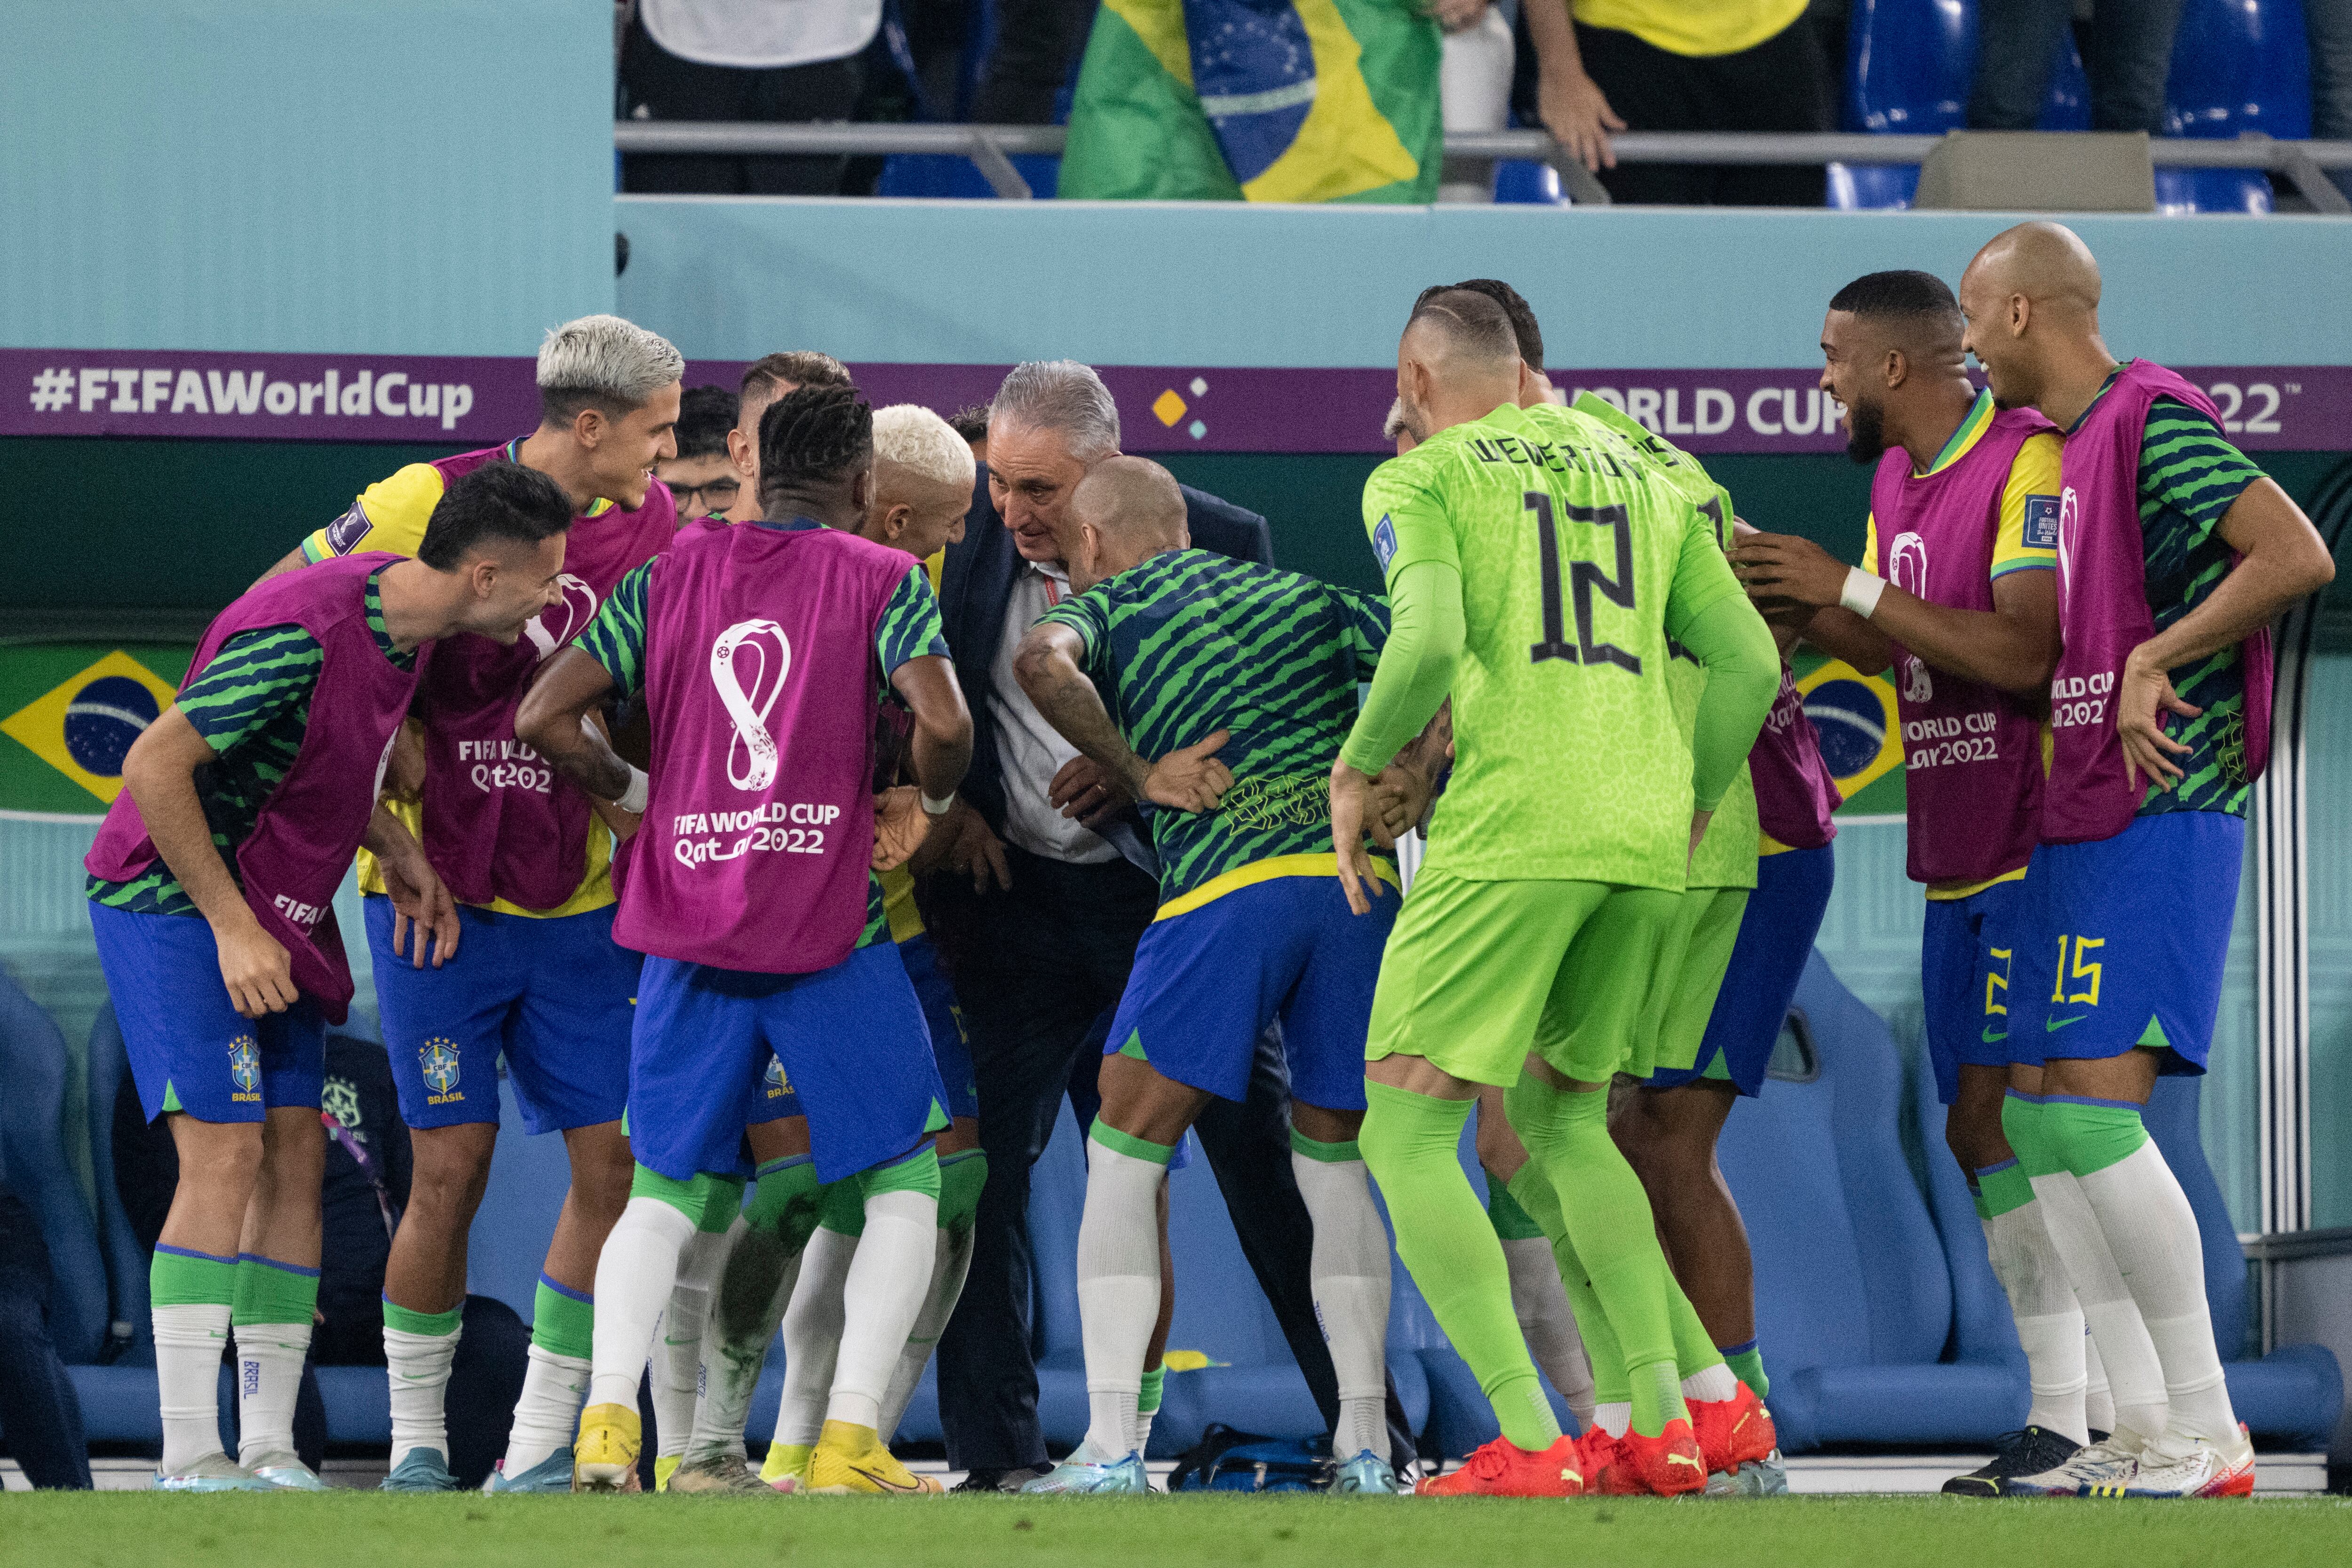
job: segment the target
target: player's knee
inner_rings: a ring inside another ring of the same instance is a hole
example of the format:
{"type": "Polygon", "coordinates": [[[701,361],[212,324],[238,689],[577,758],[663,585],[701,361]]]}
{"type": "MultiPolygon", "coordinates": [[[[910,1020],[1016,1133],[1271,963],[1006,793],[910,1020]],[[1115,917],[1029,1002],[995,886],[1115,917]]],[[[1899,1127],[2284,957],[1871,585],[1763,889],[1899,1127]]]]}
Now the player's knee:
{"type": "Polygon", "coordinates": [[[258,1122],[243,1124],[201,1124],[176,1140],[181,1184],[203,1194],[249,1190],[260,1175],[264,1148],[263,1128],[258,1122]]]}

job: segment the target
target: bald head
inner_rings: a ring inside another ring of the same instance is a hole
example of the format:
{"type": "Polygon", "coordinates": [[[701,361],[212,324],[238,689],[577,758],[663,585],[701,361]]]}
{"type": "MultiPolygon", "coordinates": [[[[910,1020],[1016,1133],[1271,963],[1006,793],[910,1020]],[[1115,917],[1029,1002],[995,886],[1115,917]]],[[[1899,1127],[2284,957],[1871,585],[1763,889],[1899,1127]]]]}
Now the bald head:
{"type": "Polygon", "coordinates": [[[1189,541],[1186,502],[1175,478],[1161,465],[1139,456],[1118,455],[1098,461],[1090,467],[1072,496],[1069,517],[1079,531],[1076,558],[1069,563],[1073,588],[1080,591],[1160,552],[1184,548],[1189,541]]]}
{"type": "Polygon", "coordinates": [[[1964,277],[1978,276],[1999,296],[2021,295],[2045,309],[2095,316],[2100,299],[2101,276],[2095,257],[2081,238],[2063,225],[2047,221],[2034,221],[2017,225],[1996,236],[1977,254],[1964,277]]]}
{"type": "Polygon", "coordinates": [[[2114,363],[2100,337],[2097,311],[2102,293],[2099,267],[2087,246],[2071,229],[2054,222],[2036,221],[2017,225],[1995,236],[1976,255],[1962,276],[1958,298],[1968,326],[1967,347],[1985,368],[1996,399],[2005,405],[2034,405],[2063,425],[2072,423],[2114,363]]]}

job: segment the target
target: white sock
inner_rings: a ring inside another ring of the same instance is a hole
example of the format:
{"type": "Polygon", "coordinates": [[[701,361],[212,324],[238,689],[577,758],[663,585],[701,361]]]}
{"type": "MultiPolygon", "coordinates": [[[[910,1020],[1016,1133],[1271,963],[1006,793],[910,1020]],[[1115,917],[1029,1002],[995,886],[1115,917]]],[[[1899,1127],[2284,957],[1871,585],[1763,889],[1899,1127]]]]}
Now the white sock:
{"type": "MultiPolygon", "coordinates": [[[[513,1413],[508,1448],[500,1467],[501,1475],[512,1480],[573,1443],[584,1398],[590,1385],[591,1363],[586,1359],[555,1354],[534,1342],[528,1348],[526,1378],[513,1413]]],[[[628,1401],[634,1408],[634,1390],[628,1401]]]]}
{"type": "Polygon", "coordinates": [[[2205,1289],[2200,1233],[2192,1208],[2152,1137],[2130,1155],[2078,1180],[2134,1297],[2161,1366],[2169,1408],[2162,1448],[2177,1456],[2200,1444],[2234,1448],[2240,1437],[2213,1333],[2205,1289]]]}
{"type": "Polygon", "coordinates": [[[312,1322],[256,1323],[235,1326],[239,1405],[239,1463],[248,1468],[265,1457],[294,1455],[292,1427],[303,1365],[312,1334],[312,1322]]]}
{"type": "Polygon", "coordinates": [[[1148,1449],[1150,1429],[1158,1413],[1157,1410],[1148,1413],[1139,1411],[1135,1419],[1135,1445],[1134,1451],[1139,1455],[1145,1453],[1148,1449]]]}
{"type": "Polygon", "coordinates": [[[160,1469],[166,1475],[184,1475],[207,1456],[222,1452],[218,1418],[218,1371],[229,1335],[230,1302],[153,1306],[152,1312],[163,1443],[160,1469]]]}
{"type": "Polygon", "coordinates": [[[716,1233],[698,1228],[680,1249],[677,1275],[660,1321],[658,1343],[649,1364],[648,1375],[658,1458],[683,1456],[693,1427],[701,1381],[701,1360],[711,1289],[740,1233],[749,1228],[739,1212],[727,1230],[716,1233]]]}
{"type": "Polygon", "coordinates": [[[701,1395],[696,1405],[689,1454],[699,1461],[716,1457],[744,1458],[747,1413],[769,1351],[800,1272],[802,1253],[785,1253],[780,1237],[772,1232],[748,1233],[731,1252],[713,1299],[713,1308],[701,1347],[701,1395]]]}
{"type": "Polygon", "coordinates": [[[1719,1362],[1714,1365],[1682,1378],[1680,1384],[1681,1393],[1686,1401],[1721,1402],[1736,1397],[1740,1386],[1739,1380],[1726,1363],[1719,1362]]]}
{"type": "Polygon", "coordinates": [[[2087,1429],[2098,1432],[2112,1432],[2116,1420],[2116,1406],[2095,1340],[2090,1335],[2086,1327],[2084,1339],[2084,1353],[2086,1371],[2085,1419],[2087,1429]]]}
{"type": "Polygon", "coordinates": [[[894,1371],[884,1401],[878,1430],[886,1442],[895,1434],[907,1406],[960,1299],[974,1250],[975,1229],[965,1226],[959,1239],[943,1227],[937,1230],[932,1278],[926,1298],[894,1371]]]}
{"type": "Polygon", "coordinates": [[[1502,1240],[1510,1278],[1514,1312],[1533,1360],[1569,1406],[1582,1428],[1593,1424],[1594,1384],[1589,1358],[1549,1239],[1536,1237],[1502,1240]]]}
{"type": "Polygon", "coordinates": [[[386,1326],[383,1334],[387,1365],[392,1429],[391,1461],[395,1465],[417,1448],[437,1451],[446,1464],[448,1449],[444,1397],[462,1331],[462,1321],[446,1334],[422,1334],[386,1326]]]}
{"type": "Polygon", "coordinates": [[[781,1323],[786,1361],[784,1385],[773,1441],[782,1446],[812,1447],[821,1435],[845,1325],[844,1288],[860,1244],[859,1238],[820,1227],[815,1230],[802,1257],[800,1271],[781,1323]]]}
{"type": "Polygon", "coordinates": [[[2072,1172],[2062,1171],[2032,1178],[2046,1231],[2065,1270],[2109,1379],[2115,1409],[2111,1430],[2144,1441],[2163,1430],[2168,1415],[2162,1364],[2095,1213],[2072,1172]]]}
{"type": "Polygon", "coordinates": [[[1156,1198],[1167,1175],[1165,1163],[1133,1156],[1090,1139],[1087,1190],[1076,1248],[1077,1291],[1091,1422],[1081,1451],[1096,1459],[1116,1461],[1137,1449],[1136,1418],[1144,1360],[1158,1317],[1161,1293],[1156,1198]]]}
{"type": "Polygon", "coordinates": [[[1332,1438],[1333,1454],[1344,1460],[1366,1450],[1384,1457],[1389,1450],[1385,1415],[1385,1340],[1390,1303],[1391,1267],[1388,1234],[1370,1196],[1363,1160],[1325,1161],[1294,1151],[1293,1171],[1313,1228],[1309,1269],[1314,1301],[1333,1363],[1340,1410],[1332,1438]]]}
{"type": "Polygon", "coordinates": [[[2005,1291],[2027,1361],[2032,1400],[2027,1423],[2063,1434],[2078,1444],[2088,1441],[2084,1406],[2087,1385],[2084,1348],[2088,1343],[2083,1312],[2066,1271],[2042,1220],[2042,1206],[2037,1199],[1982,1221],[1991,1268],[2005,1291]]]}
{"type": "Polygon", "coordinates": [[[1629,1429],[1632,1406],[1630,1401],[1600,1404],[1595,1406],[1594,1419],[1597,1426],[1611,1437],[1616,1438],[1622,1438],[1629,1429]]]}
{"type": "Polygon", "coordinates": [[[936,1195],[901,1190],[868,1194],[865,1202],[866,1226],[843,1289],[845,1322],[825,1419],[879,1430],[881,1404],[928,1293],[934,1265],[939,1213],[936,1195]]]}
{"type": "Polygon", "coordinates": [[[632,1197],[610,1233],[599,1256],[594,1286],[593,1365],[588,1398],[589,1405],[616,1404],[635,1411],[637,1392],[662,1313],[677,1278],[680,1253],[696,1230],[695,1222],[683,1211],[655,1197],[632,1197]]]}

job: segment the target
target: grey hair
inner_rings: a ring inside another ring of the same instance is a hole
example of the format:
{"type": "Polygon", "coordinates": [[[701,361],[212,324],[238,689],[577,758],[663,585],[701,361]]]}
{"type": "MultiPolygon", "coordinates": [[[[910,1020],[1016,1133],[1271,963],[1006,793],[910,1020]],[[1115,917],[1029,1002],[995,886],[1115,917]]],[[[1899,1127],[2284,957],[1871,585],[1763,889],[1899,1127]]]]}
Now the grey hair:
{"type": "Polygon", "coordinates": [[[614,414],[640,407],[659,389],[682,381],[685,361],[679,351],[664,338],[614,315],[598,314],[574,319],[549,331],[539,351],[536,378],[546,418],[565,423],[583,407],[595,406],[614,414]]]}
{"type": "Polygon", "coordinates": [[[919,404],[897,404],[876,410],[872,421],[874,451],[877,460],[898,464],[931,481],[969,490],[976,477],[976,464],[970,445],[939,413],[919,404]]]}
{"type": "Polygon", "coordinates": [[[1057,431],[1065,435],[1072,457],[1089,464],[1118,452],[1121,436],[1117,403],[1094,369],[1073,360],[1021,362],[1007,376],[991,406],[990,423],[1031,429],[1057,431]]]}

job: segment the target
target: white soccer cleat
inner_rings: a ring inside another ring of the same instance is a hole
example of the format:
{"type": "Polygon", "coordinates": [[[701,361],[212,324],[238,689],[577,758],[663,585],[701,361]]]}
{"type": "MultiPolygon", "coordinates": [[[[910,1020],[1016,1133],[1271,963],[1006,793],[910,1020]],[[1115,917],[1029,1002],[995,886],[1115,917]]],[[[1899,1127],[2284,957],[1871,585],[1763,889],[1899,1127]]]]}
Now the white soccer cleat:
{"type": "Polygon", "coordinates": [[[2256,1467],[2255,1453],[2243,1424],[2225,1447],[2200,1443],[2177,1457],[2154,1445],[2143,1455],[2136,1477],[2119,1494],[2129,1498],[2247,1498],[2254,1491],[2256,1467]]]}
{"type": "Polygon", "coordinates": [[[2041,1473],[2009,1481],[2005,1495],[2073,1497],[2121,1495],[2138,1472],[2146,1442],[2136,1435],[2121,1429],[2103,1440],[2079,1448],[2063,1465],[2041,1473]]]}

